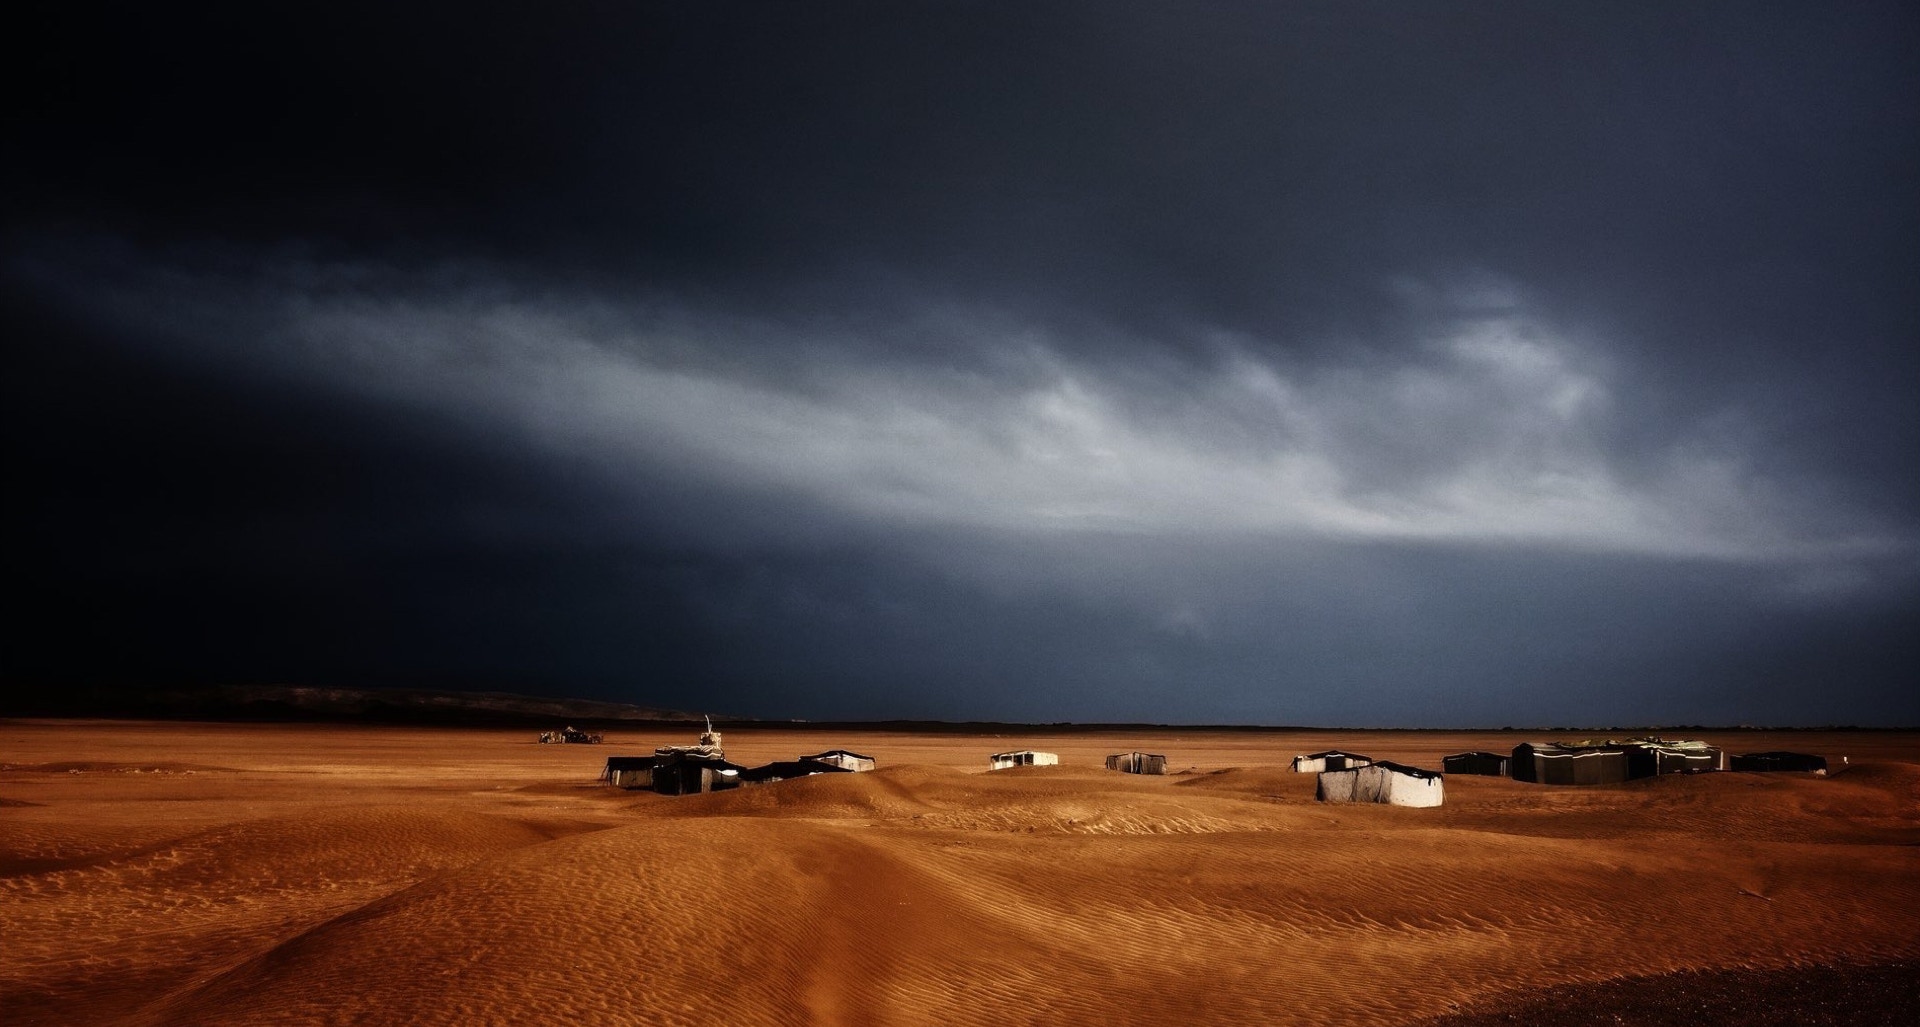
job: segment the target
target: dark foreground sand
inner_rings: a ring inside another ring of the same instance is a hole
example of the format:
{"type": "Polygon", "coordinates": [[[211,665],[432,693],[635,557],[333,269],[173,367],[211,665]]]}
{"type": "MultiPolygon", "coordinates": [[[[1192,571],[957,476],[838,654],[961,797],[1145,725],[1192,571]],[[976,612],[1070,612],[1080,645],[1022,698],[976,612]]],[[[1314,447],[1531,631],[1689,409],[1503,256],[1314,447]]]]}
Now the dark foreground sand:
{"type": "Polygon", "coordinates": [[[688,738],[616,731],[605,746],[538,746],[527,731],[0,721],[0,1020],[7,1024],[651,1023],[734,1024],[1379,1024],[1904,1023],[1920,989],[1920,735],[1849,733],[1720,738],[1741,751],[1793,747],[1851,760],[1834,778],[1723,773],[1575,790],[1454,776],[1441,810],[1317,805],[1311,777],[1284,770],[1293,753],[1335,746],[1436,768],[1443,752],[1514,744],[1503,734],[1219,732],[1004,737],[729,730],[729,755],[749,764],[844,744],[879,757],[883,770],[676,800],[596,785],[602,759],[688,738]],[[1108,751],[1164,750],[1179,774],[1141,779],[1097,769],[1108,751]],[[1029,746],[1059,751],[1066,766],[982,774],[988,751],[1029,746]]]}

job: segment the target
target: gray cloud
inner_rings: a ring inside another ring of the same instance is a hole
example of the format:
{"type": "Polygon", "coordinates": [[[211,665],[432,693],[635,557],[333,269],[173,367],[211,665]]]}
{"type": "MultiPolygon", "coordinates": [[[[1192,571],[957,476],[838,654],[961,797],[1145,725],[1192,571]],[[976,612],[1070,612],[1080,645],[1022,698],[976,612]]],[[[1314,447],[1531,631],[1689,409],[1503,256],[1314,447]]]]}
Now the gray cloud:
{"type": "MultiPolygon", "coordinates": [[[[421,527],[521,561],[561,546],[602,567],[566,601],[569,622],[543,629],[550,666],[571,644],[694,670],[736,703],[779,714],[1080,717],[1447,723],[1646,720],[1821,719],[1791,697],[1801,678],[1750,663],[1759,625],[1902,609],[1920,580],[1912,527],[1899,511],[1841,503],[1817,473],[1780,479],[1754,450],[1766,412],[1722,408],[1655,446],[1622,442],[1636,413],[1632,371],[1601,340],[1535,312],[1521,282],[1480,272],[1447,281],[1396,280],[1404,337],[1304,357],[1273,341],[1197,326],[1178,339],[1118,338],[1111,349],[1005,313],[929,303],[916,318],[735,317],[673,303],[519,287],[481,266],[424,271],[258,258],[240,275],[144,264],[121,251],[105,272],[38,263],[22,271],[44,296],[65,294],[115,336],[143,335],[156,358],[270,391],[363,403],[452,426],[460,446],[531,466],[571,468],[556,506],[435,513],[421,527]],[[665,602],[688,653],[642,658],[602,633],[649,632],[627,618],[665,602]],[[1736,700],[1703,700],[1698,681],[1726,681],[1729,660],[1750,678],[1736,700]]],[[[455,617],[483,622],[511,615],[486,603],[455,617]]],[[[1866,685],[1848,719],[1876,718],[1866,685]]]]}
{"type": "Polygon", "coordinates": [[[1199,14],[1146,5],[663,4],[524,17],[481,9],[143,13],[52,28],[22,68],[50,89],[18,119],[19,159],[2,168],[6,308],[17,368],[6,393],[21,537],[41,539],[15,578],[49,597],[12,658],[15,678],[119,675],[489,683],[678,703],[689,689],[749,713],[1404,722],[1599,720],[1912,720],[1920,477],[1915,471],[1920,200],[1915,13],[1898,3],[1819,12],[1739,5],[1340,4],[1231,4],[1199,14]]]}

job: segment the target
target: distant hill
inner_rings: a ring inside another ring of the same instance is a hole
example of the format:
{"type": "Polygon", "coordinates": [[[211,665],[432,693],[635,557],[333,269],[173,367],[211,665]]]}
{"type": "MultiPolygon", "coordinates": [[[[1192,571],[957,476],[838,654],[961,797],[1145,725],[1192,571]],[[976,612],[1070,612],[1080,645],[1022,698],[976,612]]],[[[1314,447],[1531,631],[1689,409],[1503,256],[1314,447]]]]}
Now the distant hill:
{"type": "Polygon", "coordinates": [[[699,721],[700,713],[593,700],[540,697],[498,692],[470,692],[424,689],[369,689],[270,685],[213,685],[157,688],[62,687],[37,696],[14,697],[0,707],[0,715],[19,716],[234,721],[307,721],[418,724],[506,725],[608,724],[624,722],[699,721]]]}

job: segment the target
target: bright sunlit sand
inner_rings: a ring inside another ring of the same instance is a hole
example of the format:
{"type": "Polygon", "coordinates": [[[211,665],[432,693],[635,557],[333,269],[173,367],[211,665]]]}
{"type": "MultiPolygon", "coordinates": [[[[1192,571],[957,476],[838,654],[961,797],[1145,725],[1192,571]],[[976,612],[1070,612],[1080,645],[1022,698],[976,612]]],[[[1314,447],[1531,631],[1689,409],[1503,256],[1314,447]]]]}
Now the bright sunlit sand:
{"type": "Polygon", "coordinates": [[[1920,735],[1874,732],[1711,737],[1735,751],[1791,748],[1827,754],[1837,773],[1680,775],[1599,787],[1555,787],[1452,774],[1442,808],[1317,804],[1314,775],[1288,771],[1291,756],[1330,746],[1435,769],[1445,752],[1510,748],[1518,738],[1497,733],[1183,731],[1001,736],[728,728],[728,757],[753,764],[844,745],[877,757],[880,769],[679,798],[609,788],[596,780],[605,757],[688,741],[683,731],[611,731],[606,745],[539,745],[528,731],[0,721],[0,1004],[6,1024],[649,1023],[721,1024],[1180,1023],[1355,1025],[1410,1023],[1524,998],[1540,989],[1708,970],[1881,966],[1920,959],[1920,735]],[[1169,755],[1165,778],[1107,772],[1103,757],[1138,748],[1169,755]],[[1060,753],[1061,765],[986,773],[988,753],[1027,746],[1060,753]]]}

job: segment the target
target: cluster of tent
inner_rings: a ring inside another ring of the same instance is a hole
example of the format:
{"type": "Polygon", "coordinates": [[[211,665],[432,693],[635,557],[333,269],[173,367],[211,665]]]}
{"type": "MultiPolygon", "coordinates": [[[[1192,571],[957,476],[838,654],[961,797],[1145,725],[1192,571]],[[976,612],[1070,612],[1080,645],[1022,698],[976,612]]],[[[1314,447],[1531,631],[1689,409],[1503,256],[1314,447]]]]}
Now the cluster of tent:
{"type": "Polygon", "coordinates": [[[1594,784],[1615,783],[1667,774],[1730,770],[1827,774],[1827,760],[1817,755],[1777,751],[1733,756],[1705,742],[1648,737],[1616,741],[1609,739],[1574,742],[1522,742],[1509,755],[1478,750],[1443,756],[1441,773],[1336,750],[1299,755],[1292,762],[1293,771],[1317,773],[1316,799],[1331,802],[1374,802],[1406,806],[1438,806],[1444,803],[1444,774],[1510,777],[1514,780],[1548,784],[1594,784]]]}
{"type": "Polygon", "coordinates": [[[721,746],[721,735],[709,726],[696,745],[658,747],[652,756],[609,756],[600,779],[611,785],[632,790],[645,789],[668,795],[697,794],[734,788],[743,785],[765,784],[818,774],[872,771],[877,764],[873,758],[841,748],[751,768],[728,761],[721,746]]]}
{"type": "MultiPolygon", "coordinates": [[[[645,789],[672,795],[704,793],[736,787],[743,784],[761,784],[824,773],[871,771],[876,764],[873,758],[846,750],[838,749],[750,768],[728,761],[720,744],[720,734],[709,727],[697,745],[658,747],[652,756],[609,756],[599,780],[614,786],[629,789],[645,789]]],[[[1168,761],[1166,755],[1136,751],[1107,756],[1106,769],[1135,774],[1165,775],[1168,761]]],[[[1019,750],[992,754],[989,758],[989,771],[1022,766],[1056,766],[1060,760],[1056,753],[1033,750],[1019,750]]]]}
{"type": "MultiPolygon", "coordinates": [[[[1336,750],[1294,756],[1290,766],[1296,772],[1317,774],[1316,799],[1328,802],[1367,802],[1430,808],[1444,804],[1445,774],[1510,777],[1514,780],[1547,784],[1594,784],[1615,783],[1667,774],[1728,770],[1827,773],[1827,760],[1817,755],[1779,751],[1732,755],[1704,742],[1646,737],[1616,741],[1608,739],[1573,742],[1522,742],[1509,754],[1473,750],[1444,756],[1439,772],[1336,750]]],[[[610,756],[600,779],[619,788],[651,790],[672,795],[701,793],[820,774],[869,771],[876,766],[874,759],[842,748],[750,768],[728,761],[710,722],[697,745],[658,747],[652,756],[610,756]]],[[[1106,769],[1127,773],[1165,775],[1167,756],[1135,751],[1107,756],[1106,769]]],[[[991,754],[988,770],[1059,764],[1058,754],[1031,749],[991,754]]]]}
{"type": "Polygon", "coordinates": [[[1668,774],[1727,770],[1740,771],[1796,771],[1825,775],[1828,763],[1822,756],[1778,751],[1733,756],[1706,742],[1649,737],[1615,741],[1610,739],[1573,742],[1522,742],[1508,755],[1482,751],[1458,753],[1443,758],[1443,768],[1449,773],[1510,777],[1518,781],[1551,784],[1592,784],[1615,783],[1668,774]]]}

